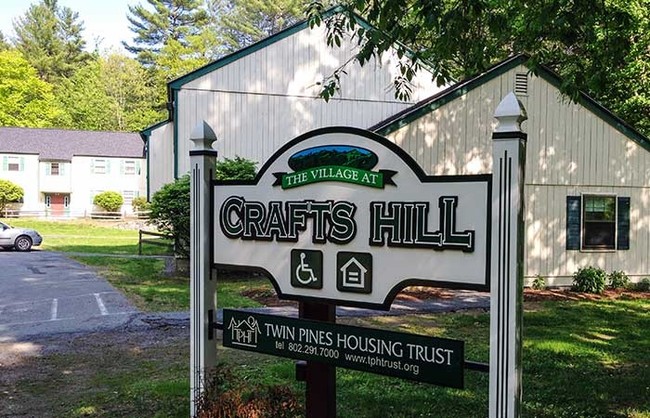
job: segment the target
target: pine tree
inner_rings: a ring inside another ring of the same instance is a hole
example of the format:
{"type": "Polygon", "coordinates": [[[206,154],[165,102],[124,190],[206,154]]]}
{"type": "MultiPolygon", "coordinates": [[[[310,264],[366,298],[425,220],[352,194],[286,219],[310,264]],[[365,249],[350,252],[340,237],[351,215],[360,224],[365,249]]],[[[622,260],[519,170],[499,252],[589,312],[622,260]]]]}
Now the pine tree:
{"type": "Polygon", "coordinates": [[[63,77],[70,77],[79,66],[89,58],[89,54],[84,52],[85,42],[82,37],[83,23],[79,21],[78,13],[67,7],[59,7],[56,0],[42,0],[37,4],[32,4],[23,17],[18,18],[14,25],[16,36],[15,46],[38,72],[39,76],[44,80],[51,82],[63,77]]]}
{"type": "Polygon", "coordinates": [[[123,41],[124,48],[130,52],[136,54],[139,62],[146,66],[152,66],[155,62],[156,55],[171,40],[178,42],[185,48],[189,45],[188,37],[197,36],[208,23],[208,14],[202,7],[203,2],[199,0],[147,0],[148,5],[153,7],[153,11],[143,5],[129,6],[129,13],[126,17],[130,23],[130,29],[135,34],[132,45],[123,41]]]}
{"type": "Polygon", "coordinates": [[[0,32],[0,52],[5,50],[9,49],[10,45],[9,44],[6,40],[1,30],[0,32]]]}
{"type": "Polygon", "coordinates": [[[229,4],[221,6],[222,14],[219,27],[226,51],[233,52],[280,31],[304,18],[303,11],[308,1],[304,0],[277,0],[272,2],[265,0],[225,0],[229,4]]]}

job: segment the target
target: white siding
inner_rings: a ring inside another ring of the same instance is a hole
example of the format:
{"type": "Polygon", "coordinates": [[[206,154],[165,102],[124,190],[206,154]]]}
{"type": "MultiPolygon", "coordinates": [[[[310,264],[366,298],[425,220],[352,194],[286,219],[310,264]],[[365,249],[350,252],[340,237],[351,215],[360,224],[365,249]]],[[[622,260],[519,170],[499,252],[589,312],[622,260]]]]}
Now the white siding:
{"type": "Polygon", "coordinates": [[[174,165],[173,134],[173,121],[159,127],[151,131],[148,141],[148,155],[149,161],[148,165],[149,175],[149,198],[164,185],[174,181],[174,173],[173,169],[174,165]]]}
{"type": "MultiPolygon", "coordinates": [[[[397,71],[397,57],[386,54],[381,63],[371,62],[362,67],[352,61],[346,68],[348,73],[341,78],[341,91],[327,103],[318,97],[319,87],[317,83],[343,65],[353,56],[353,47],[327,48],[323,28],[302,30],[187,83],[178,91],[177,110],[178,176],[189,170],[190,132],[196,124],[205,119],[216,132],[218,140],[215,146],[223,157],[241,156],[262,163],[280,146],[300,134],[323,126],[344,125],[367,128],[410,106],[416,101],[440,91],[428,72],[423,71],[415,78],[411,103],[395,100],[392,83],[397,71]]],[[[152,167],[151,184],[161,184],[152,167]]],[[[152,159],[157,166],[161,161],[152,159]]]]}
{"type": "Polygon", "coordinates": [[[24,190],[23,205],[18,205],[22,210],[29,211],[41,210],[41,206],[39,202],[39,161],[37,155],[11,154],[0,154],[0,179],[8,180],[22,187],[24,190]],[[9,171],[5,169],[3,162],[5,157],[8,158],[12,157],[20,161],[22,170],[18,171],[9,171]]]}
{"type": "MultiPolygon", "coordinates": [[[[541,78],[529,76],[528,95],[520,98],[527,110],[529,120],[522,125],[528,134],[526,172],[526,230],[527,238],[525,275],[530,278],[538,274],[550,278],[551,283],[567,284],[576,268],[590,264],[600,266],[608,270],[625,270],[629,275],[650,276],[650,236],[650,153],[583,106],[565,101],[555,87],[541,78]],[[594,192],[603,192],[631,197],[630,250],[607,252],[565,251],[566,196],[594,192]]],[[[429,174],[470,174],[491,172],[492,131],[495,125],[493,114],[498,103],[509,92],[514,90],[514,79],[517,72],[526,73],[528,68],[520,66],[459,97],[392,133],[387,136],[410,153],[429,174]]]]}

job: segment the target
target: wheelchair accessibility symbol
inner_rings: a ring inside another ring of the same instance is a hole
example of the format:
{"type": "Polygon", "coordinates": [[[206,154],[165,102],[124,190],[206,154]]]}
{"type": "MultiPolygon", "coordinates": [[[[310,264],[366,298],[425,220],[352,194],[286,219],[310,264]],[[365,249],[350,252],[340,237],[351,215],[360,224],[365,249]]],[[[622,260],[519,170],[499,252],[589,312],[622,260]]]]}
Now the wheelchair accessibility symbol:
{"type": "Polygon", "coordinates": [[[323,285],[322,280],[322,261],[323,255],[321,251],[309,250],[291,250],[291,286],[296,287],[321,289],[323,285]]]}

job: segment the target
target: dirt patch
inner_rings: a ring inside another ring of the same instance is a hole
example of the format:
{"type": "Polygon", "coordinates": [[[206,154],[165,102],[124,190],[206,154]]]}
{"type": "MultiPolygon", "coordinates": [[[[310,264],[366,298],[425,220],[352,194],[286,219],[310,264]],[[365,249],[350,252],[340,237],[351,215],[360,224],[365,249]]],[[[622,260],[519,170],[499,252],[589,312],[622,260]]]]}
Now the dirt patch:
{"type": "MultiPolygon", "coordinates": [[[[606,290],[600,295],[587,293],[575,292],[568,289],[555,289],[537,290],[526,288],[524,291],[524,302],[530,302],[553,301],[567,301],[572,300],[576,301],[587,300],[593,301],[600,300],[639,299],[650,299],[650,292],[640,292],[624,290],[606,290]]],[[[435,300],[448,300],[455,297],[455,293],[447,289],[421,286],[412,286],[404,289],[397,295],[396,299],[410,301],[435,300]]],[[[298,307],[298,303],[294,301],[284,300],[279,299],[274,291],[266,289],[253,289],[242,292],[243,295],[256,301],[264,306],[273,307],[280,307],[289,306],[298,307]]]]}

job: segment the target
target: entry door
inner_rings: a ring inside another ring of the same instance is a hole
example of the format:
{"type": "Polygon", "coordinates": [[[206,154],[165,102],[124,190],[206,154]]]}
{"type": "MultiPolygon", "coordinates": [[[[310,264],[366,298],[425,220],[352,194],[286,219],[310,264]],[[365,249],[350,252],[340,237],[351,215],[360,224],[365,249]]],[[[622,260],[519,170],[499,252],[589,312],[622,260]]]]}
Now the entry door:
{"type": "Polygon", "coordinates": [[[46,195],[46,205],[50,209],[50,213],[54,216],[63,216],[66,210],[69,205],[69,195],[67,194],[54,193],[46,195]]]}

